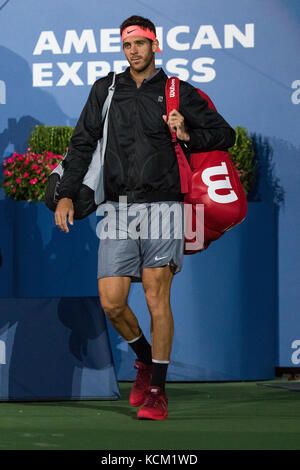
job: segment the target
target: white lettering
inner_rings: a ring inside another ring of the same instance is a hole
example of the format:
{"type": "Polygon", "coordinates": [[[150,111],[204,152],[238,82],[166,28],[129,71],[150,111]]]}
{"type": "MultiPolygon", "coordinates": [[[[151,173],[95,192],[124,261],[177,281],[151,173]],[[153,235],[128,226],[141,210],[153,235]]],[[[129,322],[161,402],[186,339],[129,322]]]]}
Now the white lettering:
{"type": "Polygon", "coordinates": [[[40,55],[45,51],[50,51],[54,54],[60,54],[62,53],[53,31],[43,31],[41,33],[35,48],[33,52],[33,55],[40,55]]]}
{"type": "Polygon", "coordinates": [[[184,59],[176,58],[168,61],[166,65],[166,70],[172,74],[177,75],[180,80],[184,80],[184,81],[188,80],[189,76],[189,72],[186,69],[178,67],[178,65],[182,65],[186,66],[188,64],[188,60],[184,59]]]}
{"type": "Polygon", "coordinates": [[[177,38],[178,34],[185,33],[189,33],[190,31],[190,27],[188,26],[177,26],[175,27],[170,29],[167,34],[167,42],[170,48],[177,50],[189,50],[191,44],[187,43],[178,43],[177,38]]]}
{"type": "Polygon", "coordinates": [[[127,60],[117,60],[113,62],[113,70],[117,73],[122,73],[128,66],[129,65],[127,60]]]}
{"type": "Polygon", "coordinates": [[[121,48],[120,46],[121,40],[120,32],[119,28],[108,28],[106,29],[101,29],[100,32],[100,47],[101,52],[120,52],[121,48]],[[115,43],[119,44],[117,46],[113,46],[110,44],[115,43]],[[112,35],[114,35],[117,37],[112,37],[112,35]]]}
{"type": "Polygon", "coordinates": [[[155,66],[162,66],[163,64],[163,63],[162,59],[155,59],[155,66]]]}
{"type": "Polygon", "coordinates": [[[209,45],[213,48],[217,49],[218,48],[222,48],[213,26],[211,25],[202,25],[199,29],[196,37],[192,46],[192,49],[200,49],[202,45],[209,45]]]}
{"type": "Polygon", "coordinates": [[[184,227],[185,237],[185,250],[201,250],[204,246],[204,204],[195,204],[195,210],[193,210],[193,204],[189,204],[185,203],[184,206],[185,223],[184,227]],[[192,228],[195,227],[195,230],[192,228]]]}
{"type": "Polygon", "coordinates": [[[53,75],[52,70],[52,63],[35,63],[37,64],[33,64],[33,71],[32,75],[33,79],[33,87],[52,86],[54,81],[50,80],[45,80],[46,77],[51,77],[51,79],[53,75]],[[51,69],[49,70],[47,72],[47,69],[51,69]]]}
{"type": "Polygon", "coordinates": [[[192,69],[196,72],[204,74],[200,76],[198,75],[192,75],[192,80],[198,83],[203,82],[207,82],[212,81],[216,77],[216,73],[214,69],[210,67],[205,67],[204,64],[214,64],[215,60],[216,59],[209,58],[207,57],[205,58],[201,57],[203,58],[198,58],[193,61],[192,65],[192,69]]]}
{"type": "Polygon", "coordinates": [[[300,102],[300,80],[294,80],[291,86],[294,89],[296,89],[296,91],[292,93],[291,98],[292,103],[295,104],[299,104],[300,102]]]}
{"type": "Polygon", "coordinates": [[[228,24],[224,25],[224,48],[233,48],[233,40],[236,39],[242,46],[247,48],[254,47],[254,23],[250,24],[245,24],[245,33],[243,33],[233,24],[228,24]]]}
{"type": "Polygon", "coordinates": [[[88,29],[82,31],[80,38],[78,36],[76,30],[67,30],[65,36],[63,48],[63,54],[71,54],[72,45],[74,47],[75,52],[79,54],[83,52],[86,45],[87,45],[87,49],[89,53],[93,53],[97,52],[97,49],[93,30],[88,29]]]}
{"type": "Polygon", "coordinates": [[[175,79],[172,79],[171,81],[170,92],[170,96],[171,98],[175,96],[175,79]]]}
{"type": "Polygon", "coordinates": [[[107,215],[97,223],[96,229],[96,233],[99,239],[104,239],[108,238],[113,239],[117,239],[116,232],[116,213],[115,208],[112,204],[106,203],[99,205],[96,211],[96,216],[104,216],[104,212],[107,212],[107,215]]]}
{"type": "Polygon", "coordinates": [[[128,215],[129,217],[137,215],[128,225],[128,233],[130,234],[130,238],[137,239],[140,237],[141,233],[144,235],[140,238],[148,239],[148,219],[147,217],[143,217],[143,212],[145,215],[146,208],[145,204],[134,204],[129,208],[128,215]],[[137,230],[137,228],[140,223],[140,230],[137,230]],[[136,214],[138,213],[139,215],[136,214]]]}
{"type": "Polygon", "coordinates": [[[187,464],[189,461],[189,457],[191,456],[187,455],[178,455],[179,464],[183,464],[181,463],[187,464]]]}
{"type": "Polygon", "coordinates": [[[152,465],[152,459],[151,461],[152,455],[148,456],[147,454],[146,456],[146,460],[145,464],[149,464],[148,463],[152,465]]]}
{"type": "Polygon", "coordinates": [[[60,68],[63,73],[63,75],[56,84],[56,86],[65,86],[70,80],[75,86],[80,86],[85,85],[77,74],[77,72],[81,66],[83,62],[74,62],[69,66],[67,63],[63,62],[57,62],[58,67],[60,68]]]}
{"type": "Polygon", "coordinates": [[[160,49],[163,51],[163,28],[161,27],[156,27],[156,37],[158,40],[160,49]]]}
{"type": "Polygon", "coordinates": [[[91,85],[99,78],[107,76],[107,75],[111,70],[110,64],[108,62],[102,61],[91,61],[87,63],[87,68],[88,84],[91,85]]]}
{"type": "Polygon", "coordinates": [[[300,340],[294,340],[292,343],[291,347],[292,349],[296,349],[292,354],[291,358],[291,362],[296,365],[300,364],[300,340]]]}
{"type": "Polygon", "coordinates": [[[207,168],[203,171],[201,176],[203,181],[208,187],[208,194],[211,199],[216,202],[223,204],[233,202],[238,199],[238,198],[234,190],[229,191],[229,194],[225,195],[220,195],[216,193],[216,190],[226,188],[232,188],[229,177],[225,177],[225,179],[212,181],[210,178],[215,175],[228,175],[227,167],[225,162],[221,162],[221,165],[216,166],[207,168]]]}

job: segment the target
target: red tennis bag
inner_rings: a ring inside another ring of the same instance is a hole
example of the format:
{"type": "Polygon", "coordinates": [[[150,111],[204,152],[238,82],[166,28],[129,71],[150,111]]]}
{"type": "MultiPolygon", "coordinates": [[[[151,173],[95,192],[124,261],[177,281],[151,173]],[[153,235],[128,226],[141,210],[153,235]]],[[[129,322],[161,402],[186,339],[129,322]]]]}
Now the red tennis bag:
{"type": "MultiPolygon", "coordinates": [[[[170,130],[178,161],[181,184],[181,192],[185,194],[184,198],[185,216],[185,241],[184,254],[191,254],[205,250],[211,243],[219,238],[228,230],[239,224],[245,219],[247,212],[247,198],[238,174],[227,151],[216,150],[191,154],[190,165],[188,162],[174,132],[170,130]]],[[[179,78],[172,77],[167,80],[166,88],[167,117],[173,109],[179,110],[179,78]]],[[[199,94],[208,102],[209,108],[216,110],[215,106],[205,93],[198,89],[199,94]]]]}

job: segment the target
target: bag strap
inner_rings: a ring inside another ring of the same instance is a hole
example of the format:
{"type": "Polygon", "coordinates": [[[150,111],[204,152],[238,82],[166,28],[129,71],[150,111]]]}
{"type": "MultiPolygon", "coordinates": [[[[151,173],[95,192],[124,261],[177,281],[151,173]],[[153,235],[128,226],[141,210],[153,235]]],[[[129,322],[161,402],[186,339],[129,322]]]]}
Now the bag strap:
{"type": "Polygon", "coordinates": [[[105,105],[105,114],[102,109],[102,119],[104,114],[104,118],[103,133],[102,140],[102,144],[100,158],[100,163],[102,167],[104,163],[104,157],[106,148],[108,132],[108,116],[110,107],[115,89],[115,80],[116,74],[117,73],[113,72],[113,79],[111,84],[108,90],[108,95],[104,104],[103,109],[105,105]]]}
{"type": "MultiPolygon", "coordinates": [[[[111,72],[113,73],[113,77],[112,82],[108,89],[108,94],[103,105],[102,112],[101,122],[102,124],[105,120],[107,112],[109,109],[111,102],[115,89],[115,84],[116,72],[111,72]]],[[[62,170],[63,165],[62,164],[66,157],[67,157],[68,151],[66,151],[62,161],[51,173],[55,172],[60,174],[60,176],[62,176],[63,168],[62,170]]],[[[107,124],[106,126],[106,133],[107,131],[107,124]]]]}
{"type": "MultiPolygon", "coordinates": [[[[180,145],[177,139],[177,134],[169,128],[174,146],[178,162],[180,175],[181,185],[181,193],[188,193],[191,188],[191,180],[192,172],[190,166],[180,145]]],[[[167,118],[168,119],[169,115],[173,109],[179,111],[179,88],[180,80],[176,77],[171,77],[167,79],[165,90],[167,118]]]]}
{"type": "Polygon", "coordinates": [[[106,114],[106,113],[109,108],[115,88],[115,80],[116,74],[117,73],[113,72],[113,77],[112,82],[108,89],[108,94],[104,103],[102,110],[102,122],[104,121],[106,114]]]}

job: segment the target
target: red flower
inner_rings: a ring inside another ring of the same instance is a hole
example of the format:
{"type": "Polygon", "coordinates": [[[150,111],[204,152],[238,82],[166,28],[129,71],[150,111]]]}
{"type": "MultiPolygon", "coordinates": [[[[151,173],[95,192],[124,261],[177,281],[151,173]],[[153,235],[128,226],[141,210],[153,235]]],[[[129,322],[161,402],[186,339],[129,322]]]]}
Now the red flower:
{"type": "Polygon", "coordinates": [[[22,182],[21,178],[17,177],[19,178],[16,179],[17,183],[21,183],[22,182]]]}
{"type": "Polygon", "coordinates": [[[23,178],[25,178],[29,175],[28,174],[26,171],[23,176],[23,178]]]}
{"type": "Polygon", "coordinates": [[[35,184],[39,181],[37,180],[39,179],[35,178],[30,180],[30,184],[35,184]]]}

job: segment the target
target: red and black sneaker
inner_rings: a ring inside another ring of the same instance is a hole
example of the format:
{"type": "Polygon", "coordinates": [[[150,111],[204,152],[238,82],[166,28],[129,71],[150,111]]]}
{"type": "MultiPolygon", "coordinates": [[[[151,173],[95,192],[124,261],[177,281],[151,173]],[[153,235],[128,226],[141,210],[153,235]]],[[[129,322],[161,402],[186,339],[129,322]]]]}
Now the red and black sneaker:
{"type": "Polygon", "coordinates": [[[139,406],[143,404],[145,399],[147,390],[151,382],[152,376],[153,364],[148,365],[137,360],[136,359],[134,367],[138,370],[137,375],[130,394],[129,401],[132,406],[139,406]]]}
{"type": "Polygon", "coordinates": [[[168,418],[168,399],[166,393],[162,391],[160,387],[152,385],[148,387],[146,398],[143,405],[142,405],[137,414],[138,419],[143,419],[162,420],[168,418]]]}

